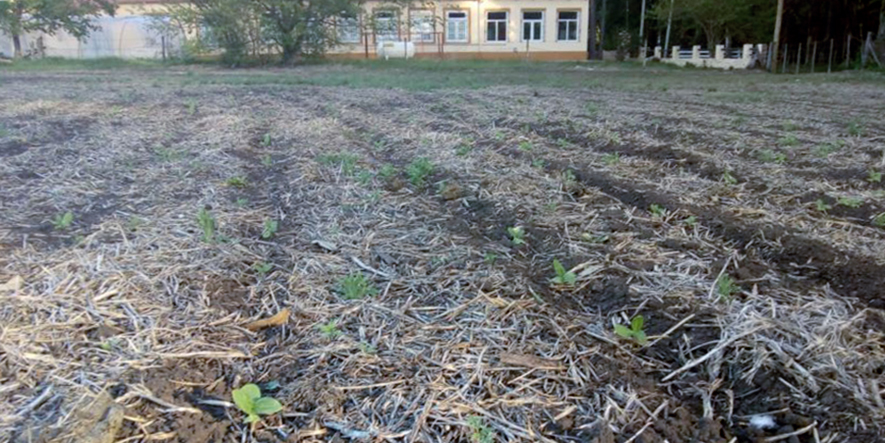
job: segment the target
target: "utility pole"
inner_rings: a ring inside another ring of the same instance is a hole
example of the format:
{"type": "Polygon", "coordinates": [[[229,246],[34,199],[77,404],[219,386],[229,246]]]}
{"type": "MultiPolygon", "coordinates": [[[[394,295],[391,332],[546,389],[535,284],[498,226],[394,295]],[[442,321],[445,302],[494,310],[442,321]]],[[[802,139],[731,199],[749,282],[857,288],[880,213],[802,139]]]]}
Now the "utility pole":
{"type": "Polygon", "coordinates": [[[667,54],[671,51],[670,44],[670,39],[672,24],[673,12],[675,0],[671,0],[670,9],[668,18],[668,22],[666,34],[665,43],[662,56],[667,54]]]}
{"type": "Polygon", "coordinates": [[[772,65],[776,66],[778,57],[778,53],[780,42],[780,38],[782,23],[784,0],[778,0],[777,14],[775,28],[772,51],[772,65]]]}

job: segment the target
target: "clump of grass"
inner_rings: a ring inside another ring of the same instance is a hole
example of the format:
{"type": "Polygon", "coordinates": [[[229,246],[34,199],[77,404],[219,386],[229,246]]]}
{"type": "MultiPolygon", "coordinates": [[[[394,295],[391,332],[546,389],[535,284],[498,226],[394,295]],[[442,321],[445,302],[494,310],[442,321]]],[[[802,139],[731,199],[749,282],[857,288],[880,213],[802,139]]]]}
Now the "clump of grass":
{"type": "Polygon", "coordinates": [[[426,184],[426,180],[433,171],[434,167],[430,160],[422,157],[414,160],[408,165],[406,172],[411,183],[416,187],[423,188],[426,184]]]}
{"type": "Polygon", "coordinates": [[[799,144],[799,140],[796,136],[792,134],[788,134],[779,140],[779,144],[782,146],[790,147],[795,146],[799,144]]]}
{"type": "Polygon", "coordinates": [[[576,280],[576,276],[573,272],[567,271],[558,259],[554,259],[553,266],[556,276],[550,280],[555,284],[571,286],[575,284],[576,280]]]}
{"type": "Polygon", "coordinates": [[[512,245],[519,246],[525,244],[525,230],[521,227],[518,226],[514,227],[508,227],[507,231],[511,238],[512,245]]]}
{"type": "Polygon", "coordinates": [[[738,183],[738,180],[727,170],[723,172],[722,177],[722,181],[729,185],[734,185],[738,183]]]}
{"type": "Polygon", "coordinates": [[[74,220],[74,214],[70,211],[68,211],[63,214],[58,214],[54,216],[51,222],[55,230],[65,230],[69,228],[72,224],[74,220]]]}
{"type": "Polygon", "coordinates": [[[609,153],[602,156],[603,161],[605,164],[610,166],[616,164],[620,162],[620,154],[616,152],[614,153],[609,153]]]}
{"type": "Polygon", "coordinates": [[[347,300],[361,299],[370,296],[377,295],[378,290],[372,282],[361,272],[355,272],[343,277],[338,284],[338,292],[347,300]]]}
{"type": "Polygon", "coordinates": [[[224,182],[227,186],[239,188],[243,188],[247,186],[247,178],[240,176],[236,176],[228,179],[224,182]]]}
{"type": "Polygon", "coordinates": [[[203,233],[203,240],[207,243],[213,243],[216,239],[216,220],[212,214],[205,207],[200,209],[197,216],[197,223],[203,233]]]}
{"type": "Polygon", "coordinates": [[[316,161],[326,166],[335,165],[339,166],[345,175],[350,176],[354,174],[356,170],[356,164],[358,159],[357,155],[350,153],[339,153],[335,154],[325,154],[319,155],[316,159],[316,161]]]}
{"type": "Polygon", "coordinates": [[[397,171],[396,167],[391,164],[384,164],[380,169],[378,173],[379,177],[386,180],[396,175],[397,171]]]}
{"type": "Polygon", "coordinates": [[[847,207],[852,208],[858,208],[862,206],[864,199],[859,197],[839,197],[837,200],[837,204],[847,207]]]}
{"type": "Polygon", "coordinates": [[[342,333],[338,327],[336,319],[332,319],[327,322],[319,325],[318,324],[317,328],[324,337],[331,340],[341,337],[342,333]]]}
{"type": "Polygon", "coordinates": [[[261,237],[263,239],[269,239],[273,237],[277,233],[279,225],[278,221],[269,218],[264,221],[261,237]]]}
{"type": "Polygon", "coordinates": [[[616,335],[626,339],[631,339],[641,345],[647,344],[647,335],[644,329],[644,316],[638,315],[632,319],[629,327],[619,324],[614,324],[614,331],[616,335]]]}
{"type": "Polygon", "coordinates": [[[740,288],[735,283],[733,279],[728,275],[724,275],[718,279],[716,283],[717,292],[720,300],[729,300],[733,294],[740,292],[740,288]]]}
{"type": "Polygon", "coordinates": [[[475,416],[470,416],[467,420],[467,424],[471,431],[471,441],[474,443],[495,443],[496,439],[496,435],[491,428],[484,423],[481,417],[475,416]]]}

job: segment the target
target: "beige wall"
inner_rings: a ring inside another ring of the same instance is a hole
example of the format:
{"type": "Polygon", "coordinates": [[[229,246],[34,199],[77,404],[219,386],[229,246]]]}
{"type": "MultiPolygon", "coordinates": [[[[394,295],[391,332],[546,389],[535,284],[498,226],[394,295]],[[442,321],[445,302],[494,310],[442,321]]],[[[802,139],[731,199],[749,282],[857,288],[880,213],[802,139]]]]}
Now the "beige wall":
{"type": "MultiPolygon", "coordinates": [[[[536,58],[555,59],[586,59],[587,33],[589,25],[586,0],[441,0],[429,6],[433,11],[436,18],[436,39],[445,38],[445,11],[455,9],[468,12],[468,43],[447,42],[441,45],[438,40],[432,43],[415,42],[416,51],[419,56],[437,55],[441,52],[448,57],[514,58],[531,57],[533,53],[540,53],[536,58]],[[524,10],[544,12],[543,42],[522,42],[522,14],[524,10]],[[487,41],[486,28],[487,23],[486,14],[491,11],[508,11],[508,38],[506,42],[487,41]],[[557,41],[558,27],[558,11],[578,11],[578,41],[557,41]]],[[[366,48],[366,40],[358,44],[343,44],[330,52],[337,55],[365,56],[366,48]]],[[[383,2],[370,1],[366,6],[362,24],[365,28],[369,23],[366,17],[371,17],[375,9],[385,9],[390,7],[383,2]]],[[[400,37],[404,40],[408,34],[407,11],[400,11],[400,37]]],[[[374,56],[376,43],[370,34],[368,44],[369,57],[374,56]]],[[[424,7],[414,9],[429,9],[424,7]]]]}

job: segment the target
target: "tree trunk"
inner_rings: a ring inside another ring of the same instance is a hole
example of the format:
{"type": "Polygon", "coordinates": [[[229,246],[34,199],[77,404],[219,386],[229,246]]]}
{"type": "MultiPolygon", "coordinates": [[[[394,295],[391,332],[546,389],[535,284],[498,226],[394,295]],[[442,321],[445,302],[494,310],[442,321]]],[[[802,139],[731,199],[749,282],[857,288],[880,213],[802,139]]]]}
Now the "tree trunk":
{"type": "Polygon", "coordinates": [[[588,58],[592,60],[596,59],[597,44],[596,39],[596,4],[595,0],[589,0],[589,22],[588,49],[588,58]]]}
{"type": "Polygon", "coordinates": [[[877,38],[879,41],[885,40],[885,0],[882,0],[880,11],[880,20],[877,38]]]}
{"type": "Polygon", "coordinates": [[[14,49],[14,59],[20,59],[23,55],[22,50],[21,39],[20,35],[16,34],[12,34],[12,38],[14,49]]]}
{"type": "Polygon", "coordinates": [[[771,71],[775,73],[779,54],[778,55],[780,44],[780,38],[782,23],[784,0],[778,0],[777,12],[775,28],[772,47],[770,50],[772,55],[771,60],[772,60],[771,71]]]}

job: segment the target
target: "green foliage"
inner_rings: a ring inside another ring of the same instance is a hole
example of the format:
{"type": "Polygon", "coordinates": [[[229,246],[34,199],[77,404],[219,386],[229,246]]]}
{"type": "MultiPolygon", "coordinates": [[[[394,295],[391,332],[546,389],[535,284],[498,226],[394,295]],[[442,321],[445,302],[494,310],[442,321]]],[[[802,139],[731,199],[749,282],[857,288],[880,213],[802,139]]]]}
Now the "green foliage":
{"type": "Polygon", "coordinates": [[[849,135],[854,137],[858,137],[863,135],[864,129],[859,122],[855,120],[849,123],[847,129],[849,135]]]}
{"type": "Polygon", "coordinates": [[[814,153],[817,157],[821,158],[825,158],[834,152],[838,151],[841,146],[837,143],[827,143],[825,144],[819,145],[815,148],[814,153]]]}
{"type": "Polygon", "coordinates": [[[213,215],[205,208],[201,208],[197,216],[197,223],[203,233],[203,242],[212,243],[216,240],[216,221],[213,215]]]}
{"type": "Polygon", "coordinates": [[[266,276],[273,268],[273,264],[262,262],[258,262],[253,265],[253,269],[262,277],[266,276]]]}
{"type": "Polygon", "coordinates": [[[692,215],[683,220],[683,223],[690,227],[696,227],[698,222],[696,216],[692,215]]]}
{"type": "Polygon", "coordinates": [[[373,355],[377,354],[377,348],[373,345],[369,343],[365,342],[360,342],[358,345],[360,351],[368,355],[373,355]]]}
{"type": "Polygon", "coordinates": [[[373,176],[372,171],[361,170],[357,175],[357,182],[363,186],[366,186],[372,182],[373,176]]]}
{"type": "Polygon", "coordinates": [[[350,153],[338,153],[336,154],[323,154],[317,157],[317,161],[321,164],[326,165],[337,165],[345,175],[350,176],[354,174],[356,170],[356,164],[358,159],[357,155],[350,153]]]}
{"type": "Polygon", "coordinates": [[[726,184],[730,185],[734,185],[738,183],[738,181],[728,170],[724,171],[722,175],[722,179],[726,184]]]}
{"type": "Polygon", "coordinates": [[[187,105],[187,109],[188,115],[192,116],[196,114],[197,112],[197,103],[195,99],[191,98],[190,100],[189,98],[187,105]]]}
{"type": "Polygon", "coordinates": [[[603,161],[605,164],[610,166],[616,164],[620,162],[620,154],[616,152],[612,153],[609,153],[602,156],[603,161]]]}
{"type": "Polygon", "coordinates": [[[619,324],[614,325],[614,332],[619,336],[626,339],[634,339],[638,344],[643,345],[647,343],[647,336],[644,330],[644,319],[642,315],[638,315],[631,320],[630,327],[619,324]]]}
{"type": "Polygon", "coordinates": [[[681,0],[676,2],[662,1],[654,3],[650,13],[661,23],[666,23],[672,10],[673,23],[675,35],[692,34],[705,37],[707,49],[725,40],[726,35],[744,41],[767,41],[770,37],[770,31],[773,27],[774,7],[777,3],[766,0],[735,0],[724,2],[720,0],[681,0]]]}
{"type": "Polygon", "coordinates": [[[270,167],[273,166],[274,162],[273,157],[269,154],[267,154],[262,157],[261,161],[262,165],[266,167],[270,167]]]}
{"type": "Polygon", "coordinates": [[[411,183],[415,186],[421,188],[425,186],[427,179],[434,169],[434,165],[427,159],[422,157],[414,160],[407,167],[406,172],[411,183]]]}
{"type": "MultiPolygon", "coordinates": [[[[108,0],[7,0],[0,2],[0,32],[17,37],[29,33],[37,33],[53,35],[62,30],[79,39],[84,39],[93,31],[100,28],[94,21],[102,14],[113,15],[116,2],[108,0]]],[[[17,58],[24,56],[20,51],[13,55],[17,58]]]]}
{"type": "Polygon", "coordinates": [[[799,144],[799,140],[796,136],[792,134],[788,134],[780,139],[779,141],[779,145],[788,147],[795,146],[799,144]]]}
{"type": "Polygon", "coordinates": [[[261,146],[266,147],[270,147],[272,143],[272,137],[270,133],[265,133],[261,141],[261,146]]]}
{"type": "Polygon", "coordinates": [[[519,150],[525,152],[530,152],[533,150],[533,146],[531,142],[527,141],[521,141],[519,145],[519,150]]]}
{"type": "Polygon", "coordinates": [[[367,296],[373,296],[378,294],[378,290],[374,284],[361,272],[355,272],[343,277],[338,284],[338,291],[346,300],[361,299],[367,296]]]}
{"type": "Polygon", "coordinates": [[[837,200],[837,204],[847,207],[852,208],[858,208],[863,205],[864,199],[859,197],[839,197],[837,200]]]}
{"type": "Polygon", "coordinates": [[[246,187],[248,183],[246,178],[241,176],[236,176],[228,179],[225,182],[226,185],[231,187],[242,188],[246,187]]]}
{"type": "Polygon", "coordinates": [[[553,266],[556,276],[551,280],[554,284],[565,285],[571,286],[575,284],[576,280],[576,275],[572,272],[566,270],[560,262],[556,259],[553,260],[553,266]]]}
{"type": "Polygon", "coordinates": [[[481,417],[475,416],[470,416],[467,420],[467,424],[471,431],[471,439],[473,443],[495,443],[496,439],[496,435],[493,430],[484,423],[481,417]]]}
{"type": "Polygon", "coordinates": [[[456,155],[461,156],[465,156],[469,154],[472,150],[472,147],[466,144],[464,144],[459,146],[456,150],[456,155]]]}
{"type": "Polygon", "coordinates": [[[327,338],[331,340],[335,339],[341,336],[342,332],[337,328],[337,319],[333,319],[325,323],[321,324],[317,326],[317,329],[327,338]]]}
{"type": "Polygon", "coordinates": [[[736,285],[734,281],[730,276],[726,274],[719,278],[716,283],[717,292],[719,295],[720,300],[726,300],[730,299],[733,294],[740,292],[740,287],[736,285]]]}
{"type": "Polygon", "coordinates": [[[513,245],[519,246],[525,244],[525,230],[521,227],[517,226],[515,227],[508,227],[507,231],[511,238],[513,245]]]}
{"type": "Polygon", "coordinates": [[[279,224],[277,220],[269,219],[269,218],[264,221],[261,237],[263,239],[270,239],[275,235],[278,230],[279,224]]]}
{"type": "Polygon", "coordinates": [[[379,169],[378,176],[385,180],[390,178],[396,175],[397,171],[396,167],[391,164],[385,164],[379,169]]]}
{"type": "Polygon", "coordinates": [[[532,161],[532,167],[539,169],[543,169],[546,165],[546,164],[545,160],[541,159],[535,159],[533,160],[532,161]]]}
{"type": "Polygon", "coordinates": [[[250,383],[245,385],[238,389],[233,390],[232,394],[232,398],[235,404],[240,411],[247,415],[245,423],[254,423],[260,420],[260,416],[271,415],[281,411],[283,408],[280,402],[270,397],[263,397],[258,386],[250,383]]]}
{"type": "Polygon", "coordinates": [[[885,227],[885,212],[883,212],[874,217],[873,222],[874,225],[878,227],[885,227]]]}
{"type": "Polygon", "coordinates": [[[498,258],[497,254],[493,252],[486,252],[484,255],[484,262],[489,265],[494,265],[498,258]]]}
{"type": "Polygon", "coordinates": [[[817,210],[817,211],[825,213],[831,209],[832,209],[832,205],[828,204],[823,200],[818,198],[815,202],[815,206],[817,210]]]}
{"type": "Polygon", "coordinates": [[[69,228],[72,224],[74,220],[74,214],[70,211],[68,211],[63,214],[58,214],[52,218],[52,222],[54,229],[59,230],[64,230],[69,228]]]}
{"type": "Polygon", "coordinates": [[[867,181],[871,182],[872,183],[880,183],[882,180],[882,173],[874,170],[870,170],[869,172],[868,170],[868,176],[867,181]]]}
{"type": "Polygon", "coordinates": [[[666,209],[662,206],[657,204],[654,204],[650,205],[649,210],[655,217],[662,218],[666,215],[666,209]]]}
{"type": "Polygon", "coordinates": [[[247,206],[249,204],[249,200],[246,198],[240,197],[235,201],[235,205],[242,208],[243,207],[247,206]]]}

